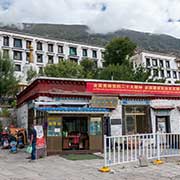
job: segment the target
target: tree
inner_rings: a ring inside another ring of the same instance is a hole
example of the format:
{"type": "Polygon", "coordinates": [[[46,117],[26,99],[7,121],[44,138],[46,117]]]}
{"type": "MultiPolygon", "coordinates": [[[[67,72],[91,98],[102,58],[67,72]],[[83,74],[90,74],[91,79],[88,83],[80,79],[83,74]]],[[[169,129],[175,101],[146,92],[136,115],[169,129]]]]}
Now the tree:
{"type": "Polygon", "coordinates": [[[137,81],[144,82],[148,80],[150,73],[151,72],[147,71],[146,70],[143,66],[139,65],[136,69],[133,69],[133,67],[132,63],[131,63],[127,61],[127,62],[120,65],[119,64],[115,65],[113,64],[108,66],[101,70],[98,77],[99,79],[112,80],[120,80],[133,81],[137,81]]]}
{"type": "Polygon", "coordinates": [[[150,75],[150,71],[146,70],[144,66],[142,65],[138,65],[133,71],[133,81],[138,81],[143,82],[148,81],[148,79],[150,75]]]}
{"type": "Polygon", "coordinates": [[[110,65],[101,70],[99,74],[99,79],[112,80],[133,80],[133,71],[131,67],[129,66],[131,65],[122,65],[116,64],[118,65],[111,64],[113,65],[110,65]]]}
{"type": "Polygon", "coordinates": [[[97,72],[97,68],[95,62],[92,60],[87,58],[87,59],[82,60],[80,64],[82,66],[83,70],[83,74],[82,74],[84,78],[87,78],[92,79],[96,77],[97,72]]]}
{"type": "Polygon", "coordinates": [[[116,65],[117,64],[121,65],[122,64],[131,57],[134,53],[135,47],[136,49],[136,44],[135,44],[128,38],[115,38],[110,42],[109,42],[107,46],[105,48],[104,58],[105,62],[105,66],[112,64],[116,65]]]}
{"type": "Polygon", "coordinates": [[[26,80],[29,82],[30,81],[34,78],[38,76],[37,72],[36,71],[35,69],[34,71],[32,67],[30,67],[30,68],[27,72],[27,76],[26,80]]]}
{"type": "Polygon", "coordinates": [[[83,78],[83,69],[81,65],[79,65],[75,62],[68,60],[64,61],[61,61],[57,64],[47,65],[44,69],[44,73],[46,76],[53,77],[57,77],[74,78],[83,78]]]}
{"type": "Polygon", "coordinates": [[[3,57],[0,53],[0,99],[1,103],[7,102],[10,98],[15,98],[15,96],[18,90],[18,80],[15,78],[14,73],[14,65],[11,60],[7,57],[3,57]]]}

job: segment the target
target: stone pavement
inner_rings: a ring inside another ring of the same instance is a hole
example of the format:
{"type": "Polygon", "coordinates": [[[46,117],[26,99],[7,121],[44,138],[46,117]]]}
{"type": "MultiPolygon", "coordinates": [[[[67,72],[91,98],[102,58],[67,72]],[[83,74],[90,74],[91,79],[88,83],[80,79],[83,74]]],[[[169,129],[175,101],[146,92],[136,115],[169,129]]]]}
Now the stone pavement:
{"type": "Polygon", "coordinates": [[[137,163],[130,164],[126,164],[112,167],[112,172],[108,173],[102,173],[98,171],[98,168],[102,167],[103,161],[102,159],[77,161],[72,161],[64,159],[58,156],[52,156],[41,159],[31,163],[28,162],[27,155],[25,152],[19,152],[16,154],[11,154],[6,150],[0,150],[0,180],[111,180],[109,179],[118,180],[176,180],[180,180],[180,158],[168,159],[168,162],[161,165],[156,166],[150,163],[148,167],[138,167],[137,163]]]}

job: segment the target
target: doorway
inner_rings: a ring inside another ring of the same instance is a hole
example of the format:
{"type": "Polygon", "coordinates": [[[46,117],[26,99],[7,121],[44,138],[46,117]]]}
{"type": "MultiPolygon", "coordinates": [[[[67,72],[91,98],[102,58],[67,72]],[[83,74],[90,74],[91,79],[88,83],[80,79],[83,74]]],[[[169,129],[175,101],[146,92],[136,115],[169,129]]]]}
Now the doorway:
{"type": "Polygon", "coordinates": [[[170,117],[168,116],[156,116],[156,133],[157,131],[165,133],[170,133],[170,117]]]}
{"type": "Polygon", "coordinates": [[[88,124],[88,117],[63,117],[62,123],[63,127],[62,134],[62,143],[63,150],[88,150],[89,148],[89,141],[88,124]]]}

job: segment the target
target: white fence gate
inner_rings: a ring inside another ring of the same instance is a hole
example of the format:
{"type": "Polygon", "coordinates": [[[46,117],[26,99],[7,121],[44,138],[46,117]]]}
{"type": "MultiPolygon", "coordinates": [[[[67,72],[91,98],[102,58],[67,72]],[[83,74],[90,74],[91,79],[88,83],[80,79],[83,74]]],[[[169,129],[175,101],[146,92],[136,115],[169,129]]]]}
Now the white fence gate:
{"type": "Polygon", "coordinates": [[[180,154],[180,134],[166,133],[155,133],[153,134],[138,134],[134,135],[112,136],[104,136],[104,163],[105,167],[128,162],[137,161],[140,156],[144,156],[148,159],[156,159],[160,160],[161,157],[179,156],[180,154]]]}

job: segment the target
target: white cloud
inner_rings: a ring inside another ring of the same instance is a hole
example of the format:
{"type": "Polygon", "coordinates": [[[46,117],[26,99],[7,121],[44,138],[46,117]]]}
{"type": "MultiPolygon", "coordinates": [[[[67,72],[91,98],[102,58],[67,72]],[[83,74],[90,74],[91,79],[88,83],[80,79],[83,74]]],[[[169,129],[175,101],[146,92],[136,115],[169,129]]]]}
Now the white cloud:
{"type": "Polygon", "coordinates": [[[164,33],[180,37],[180,22],[176,22],[180,20],[179,8],[180,10],[180,0],[0,0],[0,22],[9,23],[25,22],[36,23],[46,23],[69,24],[85,24],[89,26],[94,32],[101,32],[105,33],[114,31],[122,28],[155,33],[164,33]],[[7,2],[11,2],[8,8],[3,8],[3,2],[7,2]],[[169,19],[173,20],[175,22],[168,22],[169,19]]]}

